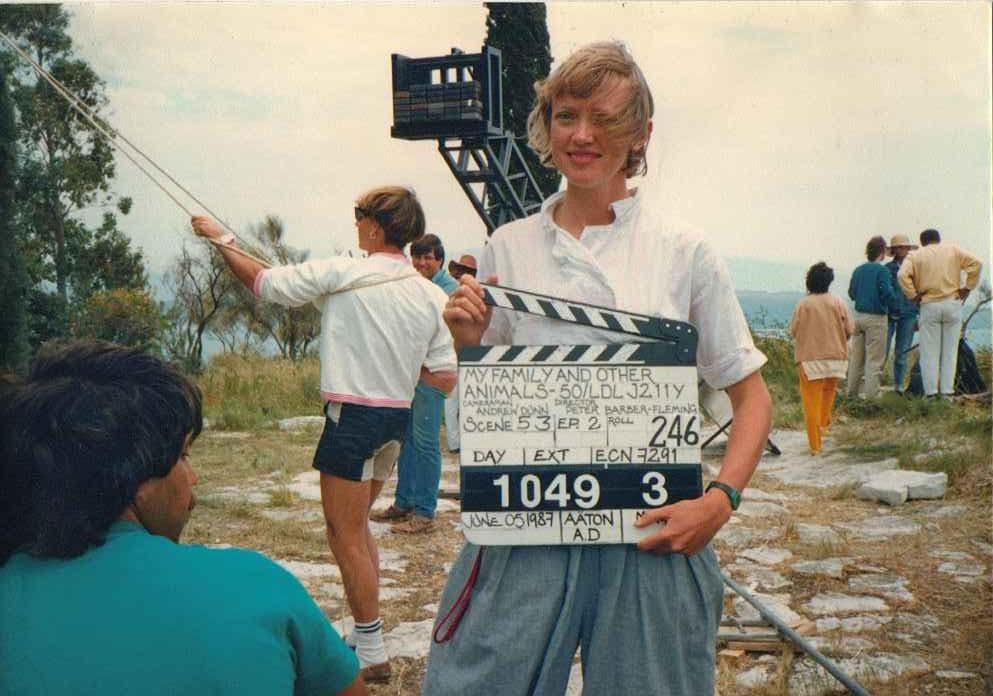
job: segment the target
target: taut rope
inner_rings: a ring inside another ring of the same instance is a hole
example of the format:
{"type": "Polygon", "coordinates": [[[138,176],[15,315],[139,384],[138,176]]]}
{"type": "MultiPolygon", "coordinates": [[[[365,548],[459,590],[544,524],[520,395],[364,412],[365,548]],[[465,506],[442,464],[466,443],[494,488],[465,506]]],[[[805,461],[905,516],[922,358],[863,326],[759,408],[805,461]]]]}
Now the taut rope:
{"type": "MultiPolygon", "coordinates": [[[[112,147],[128,159],[157,187],[188,215],[192,217],[193,213],[123,146],[118,141],[123,142],[187,196],[206,211],[237,239],[242,239],[226,222],[139,148],[115,129],[109,130],[96,120],[90,108],[23,50],[7,35],[0,30],[0,36],[15,52],[20,58],[28,63],[42,79],[48,83],[105,138],[112,147]]],[[[210,243],[219,248],[223,248],[257,262],[265,268],[271,268],[271,263],[238,247],[222,243],[211,239],[210,243]]]]}

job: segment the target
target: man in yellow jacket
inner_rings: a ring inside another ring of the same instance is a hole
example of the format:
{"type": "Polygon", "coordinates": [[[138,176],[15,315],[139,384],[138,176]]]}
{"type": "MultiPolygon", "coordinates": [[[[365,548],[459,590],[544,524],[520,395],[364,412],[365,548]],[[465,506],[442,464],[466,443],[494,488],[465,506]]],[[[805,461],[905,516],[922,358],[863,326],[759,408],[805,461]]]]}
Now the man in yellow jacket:
{"type": "Polygon", "coordinates": [[[921,248],[908,256],[897,275],[900,288],[906,297],[920,303],[919,335],[920,339],[920,359],[923,387],[926,397],[954,395],[958,348],[962,319],[961,312],[962,304],[978,282],[982,265],[978,258],[952,244],[942,243],[938,230],[928,229],[920,234],[921,248]],[[964,287],[961,280],[962,271],[966,274],[964,287]]]}

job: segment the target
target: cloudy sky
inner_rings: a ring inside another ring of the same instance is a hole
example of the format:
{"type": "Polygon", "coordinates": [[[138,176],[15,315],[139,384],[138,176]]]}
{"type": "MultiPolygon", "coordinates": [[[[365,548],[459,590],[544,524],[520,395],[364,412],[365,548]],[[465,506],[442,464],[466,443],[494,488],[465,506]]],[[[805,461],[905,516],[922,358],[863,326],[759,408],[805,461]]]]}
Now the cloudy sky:
{"type": "MultiPolygon", "coordinates": [[[[552,55],[558,60],[588,41],[614,37],[627,43],[649,79],[658,105],[647,176],[638,186],[672,219],[684,222],[717,244],[737,269],[739,287],[770,290],[803,289],[795,270],[822,258],[843,272],[860,263],[865,242],[871,235],[916,234],[928,226],[988,261],[991,238],[990,3],[737,3],[559,3],[548,5],[552,55]]],[[[485,230],[431,142],[391,140],[390,53],[419,57],[448,54],[452,47],[478,52],[485,34],[482,4],[266,4],[70,4],[75,48],[106,81],[113,124],[240,231],[271,213],[284,218],[290,243],[321,255],[354,246],[351,204],[360,191],[384,183],[414,185],[424,203],[430,230],[442,236],[450,252],[483,245],[485,230]]],[[[146,252],[153,270],[162,272],[187,234],[185,215],[120,157],[116,190],[136,200],[122,226],[146,252]]]]}

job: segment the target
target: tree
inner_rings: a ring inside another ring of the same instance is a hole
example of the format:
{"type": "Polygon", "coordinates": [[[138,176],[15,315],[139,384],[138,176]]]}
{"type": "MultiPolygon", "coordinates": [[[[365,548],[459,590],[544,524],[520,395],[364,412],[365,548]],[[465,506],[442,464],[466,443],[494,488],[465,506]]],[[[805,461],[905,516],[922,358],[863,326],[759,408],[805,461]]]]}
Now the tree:
{"type": "MultiPolygon", "coordinates": [[[[126,238],[117,230],[117,213],[126,214],[132,205],[130,199],[117,197],[110,190],[115,168],[112,148],[105,138],[44,80],[37,78],[28,66],[21,64],[13,73],[13,94],[17,118],[19,154],[16,200],[16,234],[27,265],[31,294],[33,343],[68,333],[72,307],[81,308],[93,292],[118,288],[148,288],[140,252],[132,251],[126,238]],[[94,209],[105,209],[100,226],[93,230],[83,219],[94,209]]],[[[72,44],[67,32],[69,17],[60,5],[0,5],[0,28],[17,39],[22,48],[92,111],[98,120],[107,103],[102,82],[88,64],[72,55],[72,44]]]]}
{"type": "Polygon", "coordinates": [[[559,172],[542,165],[536,154],[526,145],[527,119],[534,102],[533,83],[548,76],[552,61],[545,5],[541,3],[519,3],[487,2],[487,31],[485,43],[502,51],[503,119],[504,127],[517,136],[524,156],[544,195],[550,195],[558,190],[560,178],[559,172]]]}
{"type": "Polygon", "coordinates": [[[159,341],[163,328],[163,318],[161,310],[152,297],[143,289],[116,288],[94,292],[86,300],[72,322],[72,335],[77,338],[96,338],[152,352],[159,353],[159,341]]]}
{"type": "MultiPolygon", "coordinates": [[[[253,333],[262,341],[273,340],[283,357],[296,361],[303,357],[320,332],[320,312],[311,304],[293,308],[286,308],[257,300],[253,297],[241,295],[248,300],[243,303],[241,311],[253,333]]],[[[286,244],[284,237],[285,231],[282,221],[276,216],[268,215],[261,224],[253,227],[252,234],[258,242],[263,253],[281,266],[304,262],[308,257],[310,252],[296,249],[286,244]]]]}
{"type": "Polygon", "coordinates": [[[214,324],[218,323],[229,309],[240,302],[238,298],[240,283],[228,269],[222,258],[205,241],[197,241],[192,250],[185,242],[179,255],[166,277],[166,284],[172,292],[173,298],[172,303],[166,314],[166,332],[163,338],[163,346],[167,356],[183,365],[188,371],[199,372],[203,367],[204,336],[214,324]]]}
{"type": "Polygon", "coordinates": [[[24,262],[14,236],[15,172],[16,160],[16,134],[14,124],[13,106],[9,94],[9,71],[0,60],[0,371],[14,371],[24,363],[28,355],[26,309],[28,279],[24,262]]]}

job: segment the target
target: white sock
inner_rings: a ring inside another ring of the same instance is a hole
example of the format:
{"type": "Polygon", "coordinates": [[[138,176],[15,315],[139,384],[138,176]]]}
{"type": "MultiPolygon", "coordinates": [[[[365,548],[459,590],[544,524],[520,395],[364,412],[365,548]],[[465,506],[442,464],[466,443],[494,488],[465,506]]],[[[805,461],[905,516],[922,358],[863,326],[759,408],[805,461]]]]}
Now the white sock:
{"type": "Polygon", "coordinates": [[[356,641],[354,629],[344,636],[344,641],[348,647],[354,650],[356,646],[356,641]]]}
{"type": "Polygon", "coordinates": [[[378,618],[371,622],[365,623],[356,622],[352,634],[355,640],[356,655],[358,656],[361,667],[379,664],[388,661],[382,636],[382,622],[378,618]]]}

